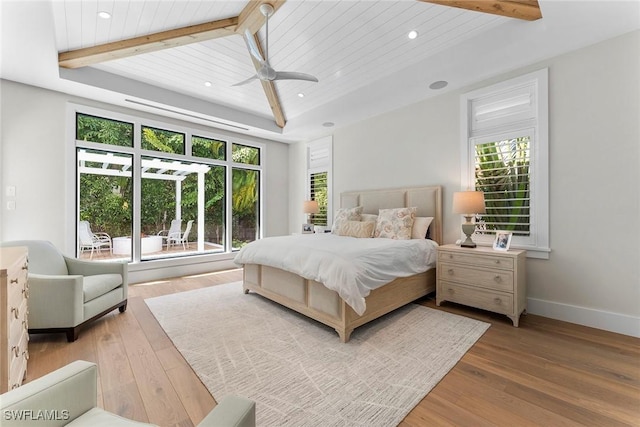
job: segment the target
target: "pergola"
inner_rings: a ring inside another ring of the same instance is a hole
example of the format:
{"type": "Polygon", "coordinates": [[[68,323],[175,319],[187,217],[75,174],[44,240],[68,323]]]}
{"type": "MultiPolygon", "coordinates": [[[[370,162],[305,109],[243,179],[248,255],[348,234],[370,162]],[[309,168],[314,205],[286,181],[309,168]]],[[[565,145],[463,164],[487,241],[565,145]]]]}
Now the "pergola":
{"type": "MultiPolygon", "coordinates": [[[[205,191],[205,174],[211,170],[209,166],[198,164],[186,164],[178,160],[149,159],[141,158],[141,178],[146,179],[156,179],[175,182],[175,194],[176,202],[175,219],[181,220],[181,205],[182,181],[190,174],[197,173],[198,190],[197,203],[197,232],[198,236],[197,243],[197,251],[204,251],[205,191]]],[[[121,156],[108,153],[90,152],[86,150],[78,150],[78,173],[120,177],[132,177],[132,155],[121,156]],[[87,166],[87,163],[97,163],[101,166],[87,166]]]]}

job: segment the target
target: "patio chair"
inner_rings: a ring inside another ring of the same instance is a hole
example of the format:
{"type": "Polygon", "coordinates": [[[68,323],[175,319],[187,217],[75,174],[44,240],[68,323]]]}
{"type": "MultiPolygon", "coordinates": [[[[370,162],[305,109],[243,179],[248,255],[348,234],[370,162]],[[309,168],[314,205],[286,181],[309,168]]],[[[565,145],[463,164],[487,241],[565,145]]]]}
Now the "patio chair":
{"type": "Polygon", "coordinates": [[[171,221],[170,230],[162,230],[156,234],[162,237],[168,249],[170,246],[172,240],[176,240],[180,238],[181,234],[181,219],[174,219],[171,221]]]}
{"type": "Polygon", "coordinates": [[[176,236],[168,238],[168,246],[172,245],[173,244],[182,244],[184,250],[185,248],[185,251],[188,245],[188,237],[192,228],[193,220],[189,220],[186,227],[185,232],[176,236]]]}
{"type": "Polygon", "coordinates": [[[91,249],[90,259],[92,259],[95,250],[96,251],[101,252],[103,248],[108,248],[112,255],[112,240],[109,234],[102,232],[95,233],[91,230],[89,221],[79,221],[78,231],[79,247],[81,253],[88,249],[91,249]]]}

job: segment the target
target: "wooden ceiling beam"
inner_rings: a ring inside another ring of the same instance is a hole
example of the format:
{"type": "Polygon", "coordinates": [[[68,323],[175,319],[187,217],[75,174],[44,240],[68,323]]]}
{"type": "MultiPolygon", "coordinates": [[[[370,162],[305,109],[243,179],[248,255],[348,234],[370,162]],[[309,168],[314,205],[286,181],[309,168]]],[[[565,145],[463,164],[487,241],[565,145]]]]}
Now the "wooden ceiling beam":
{"type": "MultiPolygon", "coordinates": [[[[281,129],[286,125],[286,118],[284,114],[274,82],[270,81],[264,81],[260,80],[265,94],[273,114],[275,122],[281,129]]],[[[254,34],[254,38],[260,54],[261,54],[264,59],[265,54],[257,34],[254,34]]],[[[251,54],[250,56],[257,71],[261,65],[251,54]]]]}
{"type": "Polygon", "coordinates": [[[540,8],[537,0],[417,0],[424,2],[470,10],[524,20],[531,21],[537,20],[542,18],[540,8]]]}
{"type": "Polygon", "coordinates": [[[59,67],[70,68],[77,68],[87,66],[106,61],[124,58],[136,55],[213,39],[234,34],[239,21],[238,17],[229,18],[160,32],[138,37],[70,51],[58,53],[59,67]]]}

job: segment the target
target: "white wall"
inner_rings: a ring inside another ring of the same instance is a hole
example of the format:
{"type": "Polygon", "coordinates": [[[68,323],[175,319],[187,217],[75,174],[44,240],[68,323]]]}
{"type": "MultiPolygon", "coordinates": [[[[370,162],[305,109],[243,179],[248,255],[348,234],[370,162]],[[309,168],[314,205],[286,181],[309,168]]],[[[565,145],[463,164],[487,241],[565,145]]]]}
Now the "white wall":
{"type": "MultiPolygon", "coordinates": [[[[66,134],[66,111],[68,102],[105,109],[213,132],[222,136],[234,136],[230,133],[213,129],[204,126],[105,104],[35,87],[0,79],[0,117],[1,121],[0,142],[0,183],[2,206],[0,220],[0,240],[37,239],[49,240],[70,255],[75,250],[67,244],[69,235],[75,235],[75,230],[65,226],[69,217],[74,215],[73,200],[75,193],[67,195],[68,184],[65,177],[74,164],[67,164],[67,144],[73,144],[72,137],[66,134]],[[16,186],[16,198],[8,198],[5,193],[5,187],[16,186]],[[16,202],[16,210],[6,210],[6,203],[9,199],[16,202]]],[[[263,231],[265,236],[286,234],[288,230],[288,219],[289,145],[240,135],[240,138],[266,144],[264,182],[264,196],[263,231]]],[[[218,263],[208,262],[189,267],[174,266],[165,270],[159,269],[136,275],[135,271],[154,270],[158,265],[150,262],[130,267],[132,282],[231,267],[230,256],[221,256],[222,261],[218,263]]]]}
{"type": "MultiPolygon", "coordinates": [[[[462,93],[549,66],[550,96],[550,236],[552,252],[549,260],[528,259],[529,312],[640,337],[640,230],[636,225],[640,217],[640,55],[640,32],[636,32],[514,71],[498,77],[335,131],[334,136],[334,203],[338,207],[340,191],[437,184],[444,186],[444,243],[451,243],[460,237],[460,217],[451,213],[452,192],[460,190],[460,97],[462,93]]],[[[291,178],[299,176],[304,157],[295,159],[303,150],[291,150],[291,178]]],[[[300,204],[297,187],[292,190],[291,202],[294,207],[300,204]]]]}

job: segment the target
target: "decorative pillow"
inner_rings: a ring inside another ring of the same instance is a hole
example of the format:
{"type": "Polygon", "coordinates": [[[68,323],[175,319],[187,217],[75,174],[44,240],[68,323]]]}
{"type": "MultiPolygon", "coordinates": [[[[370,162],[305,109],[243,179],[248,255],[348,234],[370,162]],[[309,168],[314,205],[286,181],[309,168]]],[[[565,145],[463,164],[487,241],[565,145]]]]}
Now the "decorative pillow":
{"type": "Polygon", "coordinates": [[[347,236],[359,238],[368,238],[372,237],[375,229],[376,223],[375,221],[350,221],[346,220],[341,222],[340,227],[338,230],[338,235],[343,236],[347,236]]]}
{"type": "Polygon", "coordinates": [[[411,239],[411,233],[415,216],[417,209],[416,207],[406,207],[408,208],[385,209],[380,209],[376,226],[374,237],[380,238],[403,239],[411,239]]]}
{"type": "Polygon", "coordinates": [[[377,215],[371,214],[362,214],[361,217],[361,221],[372,221],[376,222],[378,217],[377,215]]]}
{"type": "Polygon", "coordinates": [[[428,229],[430,225],[434,218],[432,217],[415,217],[413,224],[411,236],[412,239],[426,239],[428,229]]]}
{"type": "Polygon", "coordinates": [[[337,234],[340,227],[340,223],[344,221],[358,221],[361,219],[361,215],[363,207],[359,206],[354,208],[339,208],[336,212],[331,231],[332,233],[337,234]]]}

